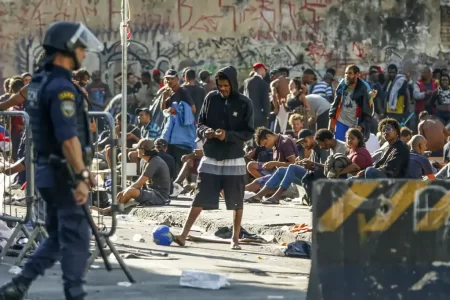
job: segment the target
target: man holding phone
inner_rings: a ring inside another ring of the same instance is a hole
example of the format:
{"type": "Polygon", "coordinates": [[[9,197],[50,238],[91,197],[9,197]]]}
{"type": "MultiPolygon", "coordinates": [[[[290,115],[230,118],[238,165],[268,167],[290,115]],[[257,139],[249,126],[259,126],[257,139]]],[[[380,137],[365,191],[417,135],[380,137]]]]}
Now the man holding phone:
{"type": "Polygon", "coordinates": [[[215,77],[218,91],[212,91],[206,96],[199,115],[197,137],[206,140],[203,147],[203,156],[199,164],[197,186],[191,209],[181,235],[175,237],[174,241],[180,246],[184,246],[187,237],[193,225],[203,209],[212,210],[219,208],[219,195],[223,189],[226,206],[228,210],[233,210],[233,232],[231,246],[231,250],[240,250],[239,237],[243,212],[243,202],[245,186],[246,165],[244,157],[244,143],[252,138],[254,133],[254,123],[253,108],[251,100],[238,92],[237,72],[234,67],[230,66],[218,71],[215,77]]]}

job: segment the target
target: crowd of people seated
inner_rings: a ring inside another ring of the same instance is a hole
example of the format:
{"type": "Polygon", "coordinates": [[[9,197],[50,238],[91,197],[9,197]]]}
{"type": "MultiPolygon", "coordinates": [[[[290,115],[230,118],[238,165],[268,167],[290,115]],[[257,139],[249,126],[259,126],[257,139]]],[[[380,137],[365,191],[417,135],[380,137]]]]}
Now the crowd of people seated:
{"type": "MultiPolygon", "coordinates": [[[[289,189],[301,186],[305,191],[304,201],[309,205],[314,181],[321,179],[335,179],[358,180],[378,178],[420,179],[449,179],[450,147],[448,125],[450,113],[449,72],[446,68],[432,70],[426,66],[417,81],[412,81],[409,73],[402,74],[395,65],[388,66],[385,74],[379,66],[371,66],[366,75],[355,65],[347,66],[342,78],[337,78],[335,69],[328,69],[322,78],[314,70],[306,69],[301,76],[290,78],[288,68],[271,70],[261,63],[255,63],[248,79],[242,82],[239,90],[253,102],[255,129],[254,138],[246,143],[245,149],[247,166],[246,203],[261,203],[265,205],[278,205],[289,189]]],[[[132,73],[128,74],[127,101],[128,115],[124,117],[120,112],[120,101],[113,103],[109,87],[102,81],[100,72],[96,71],[91,75],[84,69],[74,72],[74,83],[83,89],[89,110],[105,110],[114,114],[115,124],[114,131],[119,139],[125,133],[127,142],[126,150],[113,143],[113,133],[100,120],[91,125],[96,138],[96,158],[107,168],[111,167],[112,146],[117,148],[117,162],[125,155],[129,164],[135,165],[136,172],[129,185],[120,189],[114,200],[129,206],[169,205],[171,198],[195,191],[197,170],[203,156],[203,140],[197,137],[196,126],[205,96],[211,91],[217,89],[213,74],[203,70],[197,73],[194,69],[186,68],[179,74],[176,70],[144,72],[138,77],[132,73]],[[163,124],[156,124],[155,108],[161,111],[163,124]],[[123,121],[127,121],[127,132],[121,132],[123,121]]],[[[28,73],[5,80],[5,94],[0,97],[2,102],[20,91],[32,77],[28,73]]],[[[13,121],[10,131],[13,141],[14,160],[21,157],[17,150],[23,125],[13,121]]],[[[20,105],[11,109],[20,110],[20,105]]]]}

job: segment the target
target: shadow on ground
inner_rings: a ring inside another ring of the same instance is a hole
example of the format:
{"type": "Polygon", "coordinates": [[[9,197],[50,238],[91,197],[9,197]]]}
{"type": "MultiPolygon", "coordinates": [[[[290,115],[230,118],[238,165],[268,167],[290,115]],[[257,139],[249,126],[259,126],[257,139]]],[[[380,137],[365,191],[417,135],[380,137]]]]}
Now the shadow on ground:
{"type": "MultiPolygon", "coordinates": [[[[187,253],[177,253],[183,256],[182,260],[169,261],[172,255],[171,253],[167,259],[160,257],[156,257],[148,259],[127,259],[126,262],[137,283],[129,287],[118,286],[118,282],[127,282],[127,278],[116,262],[112,260],[113,271],[108,273],[105,269],[101,260],[97,260],[95,264],[101,268],[89,270],[86,280],[86,288],[89,293],[87,300],[98,300],[102,299],[117,300],[131,299],[136,300],[175,300],[179,299],[188,300],[228,300],[232,299],[241,300],[254,300],[271,299],[298,300],[306,299],[306,293],[301,291],[298,284],[291,279],[268,278],[265,274],[256,274],[257,270],[250,269],[247,275],[239,271],[233,274],[234,279],[230,280],[231,287],[218,290],[204,290],[180,287],[179,282],[182,269],[192,269],[184,267],[182,261],[190,260],[187,253]]],[[[27,300],[58,300],[63,299],[60,265],[56,265],[47,272],[46,276],[38,279],[33,285],[28,296],[27,300]]],[[[8,273],[11,261],[7,258],[4,264],[0,265],[0,282],[5,282],[13,276],[8,273]]],[[[220,267],[222,260],[214,262],[216,258],[210,257],[211,265],[200,265],[198,269],[207,270],[216,266],[220,267]]]]}

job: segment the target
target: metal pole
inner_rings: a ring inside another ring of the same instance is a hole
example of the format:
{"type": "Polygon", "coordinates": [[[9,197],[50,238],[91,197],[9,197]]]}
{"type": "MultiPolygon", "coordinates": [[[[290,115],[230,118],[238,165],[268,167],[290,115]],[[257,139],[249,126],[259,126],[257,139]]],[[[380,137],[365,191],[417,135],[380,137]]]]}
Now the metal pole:
{"type": "MultiPolygon", "coordinates": [[[[127,33],[127,23],[128,13],[127,0],[122,0],[122,5],[121,9],[122,19],[121,29],[122,33],[121,38],[122,36],[122,110],[121,117],[122,115],[121,132],[121,150],[122,156],[121,161],[122,165],[121,168],[122,190],[126,189],[126,184],[127,176],[126,172],[127,158],[126,146],[127,124],[127,48],[128,44],[127,33]]],[[[117,170],[112,170],[113,173],[117,170]]]]}

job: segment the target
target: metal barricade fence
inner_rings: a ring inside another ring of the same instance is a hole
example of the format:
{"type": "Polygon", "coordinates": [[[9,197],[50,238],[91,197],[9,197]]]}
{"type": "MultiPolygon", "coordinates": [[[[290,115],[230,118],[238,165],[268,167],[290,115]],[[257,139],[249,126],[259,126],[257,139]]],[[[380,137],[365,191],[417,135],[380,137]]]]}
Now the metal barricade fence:
{"type": "MultiPolygon", "coordinates": [[[[121,211],[121,206],[116,204],[117,188],[118,184],[117,175],[117,149],[119,145],[115,128],[114,120],[111,114],[107,112],[89,112],[90,122],[95,121],[95,131],[93,135],[95,140],[94,147],[95,154],[93,163],[90,167],[92,172],[96,177],[98,184],[97,188],[93,189],[90,196],[91,206],[92,211],[96,210],[98,212],[96,220],[97,226],[101,235],[101,245],[97,245],[91,256],[88,266],[88,269],[93,264],[99,253],[99,247],[108,246],[130,282],[135,282],[125,263],[110,239],[116,231],[117,227],[117,213],[121,211]],[[111,221],[109,229],[100,211],[106,207],[110,207],[110,211],[111,221]],[[103,138],[104,143],[99,143],[99,137],[102,137],[105,130],[109,130],[109,136],[103,138]]],[[[125,148],[122,153],[127,153],[125,148]]]]}
{"type": "MultiPolygon", "coordinates": [[[[2,202],[0,206],[1,210],[0,215],[0,246],[4,246],[0,254],[0,262],[7,256],[17,256],[15,265],[20,265],[31,249],[36,249],[40,240],[48,237],[45,227],[46,211],[45,204],[35,187],[33,149],[28,113],[21,111],[6,111],[0,113],[0,152],[4,158],[0,158],[0,166],[5,174],[0,174],[0,190],[2,202]],[[21,202],[13,198],[13,194],[20,195],[21,191],[12,188],[10,182],[17,170],[25,170],[26,174],[25,196],[21,202]],[[23,122],[22,132],[17,132],[12,127],[11,118],[21,118],[23,122]],[[16,134],[20,136],[22,155],[16,162],[12,162],[12,152],[19,150],[16,134]],[[28,239],[24,246],[16,244],[22,237],[28,239]],[[7,237],[6,245],[2,242],[1,237],[7,237]],[[12,251],[17,248],[20,253],[12,251]],[[14,226],[12,233],[9,228],[14,226]],[[22,203],[25,207],[20,207],[22,203]]],[[[104,225],[103,229],[99,231],[101,238],[100,245],[96,245],[92,253],[88,268],[90,267],[99,254],[99,247],[108,246],[131,283],[135,282],[123,260],[109,238],[114,235],[117,225],[116,213],[120,211],[120,206],[115,203],[115,197],[117,193],[117,178],[116,169],[117,141],[115,134],[113,117],[108,112],[90,112],[89,116],[97,120],[104,120],[111,133],[111,157],[109,171],[103,171],[110,174],[110,188],[112,213],[111,224],[107,230],[102,218],[98,215],[97,225],[104,225]]],[[[99,206],[100,192],[107,191],[104,187],[99,187],[91,191],[91,206],[99,206]]],[[[96,170],[94,163],[91,167],[94,174],[100,174],[98,164],[96,170]]]]}
{"type": "Polygon", "coordinates": [[[32,150],[31,132],[28,113],[21,111],[5,111],[0,113],[0,149],[2,156],[0,166],[3,170],[1,178],[3,181],[0,186],[2,203],[2,212],[0,216],[0,220],[4,222],[2,237],[10,235],[0,254],[0,261],[2,261],[6,255],[11,256],[18,256],[15,265],[20,265],[23,259],[30,249],[36,249],[38,240],[42,237],[48,236],[45,230],[45,205],[41,199],[37,200],[37,195],[34,185],[34,170],[32,150]],[[13,190],[11,179],[15,177],[21,171],[26,172],[25,192],[24,197],[20,198],[22,191],[18,190],[21,187],[16,185],[13,190]],[[17,241],[23,238],[29,239],[25,245],[21,244],[14,245],[17,241]],[[6,225],[14,228],[11,233],[6,225]],[[21,251],[20,253],[14,252],[13,249],[21,251]]]}

